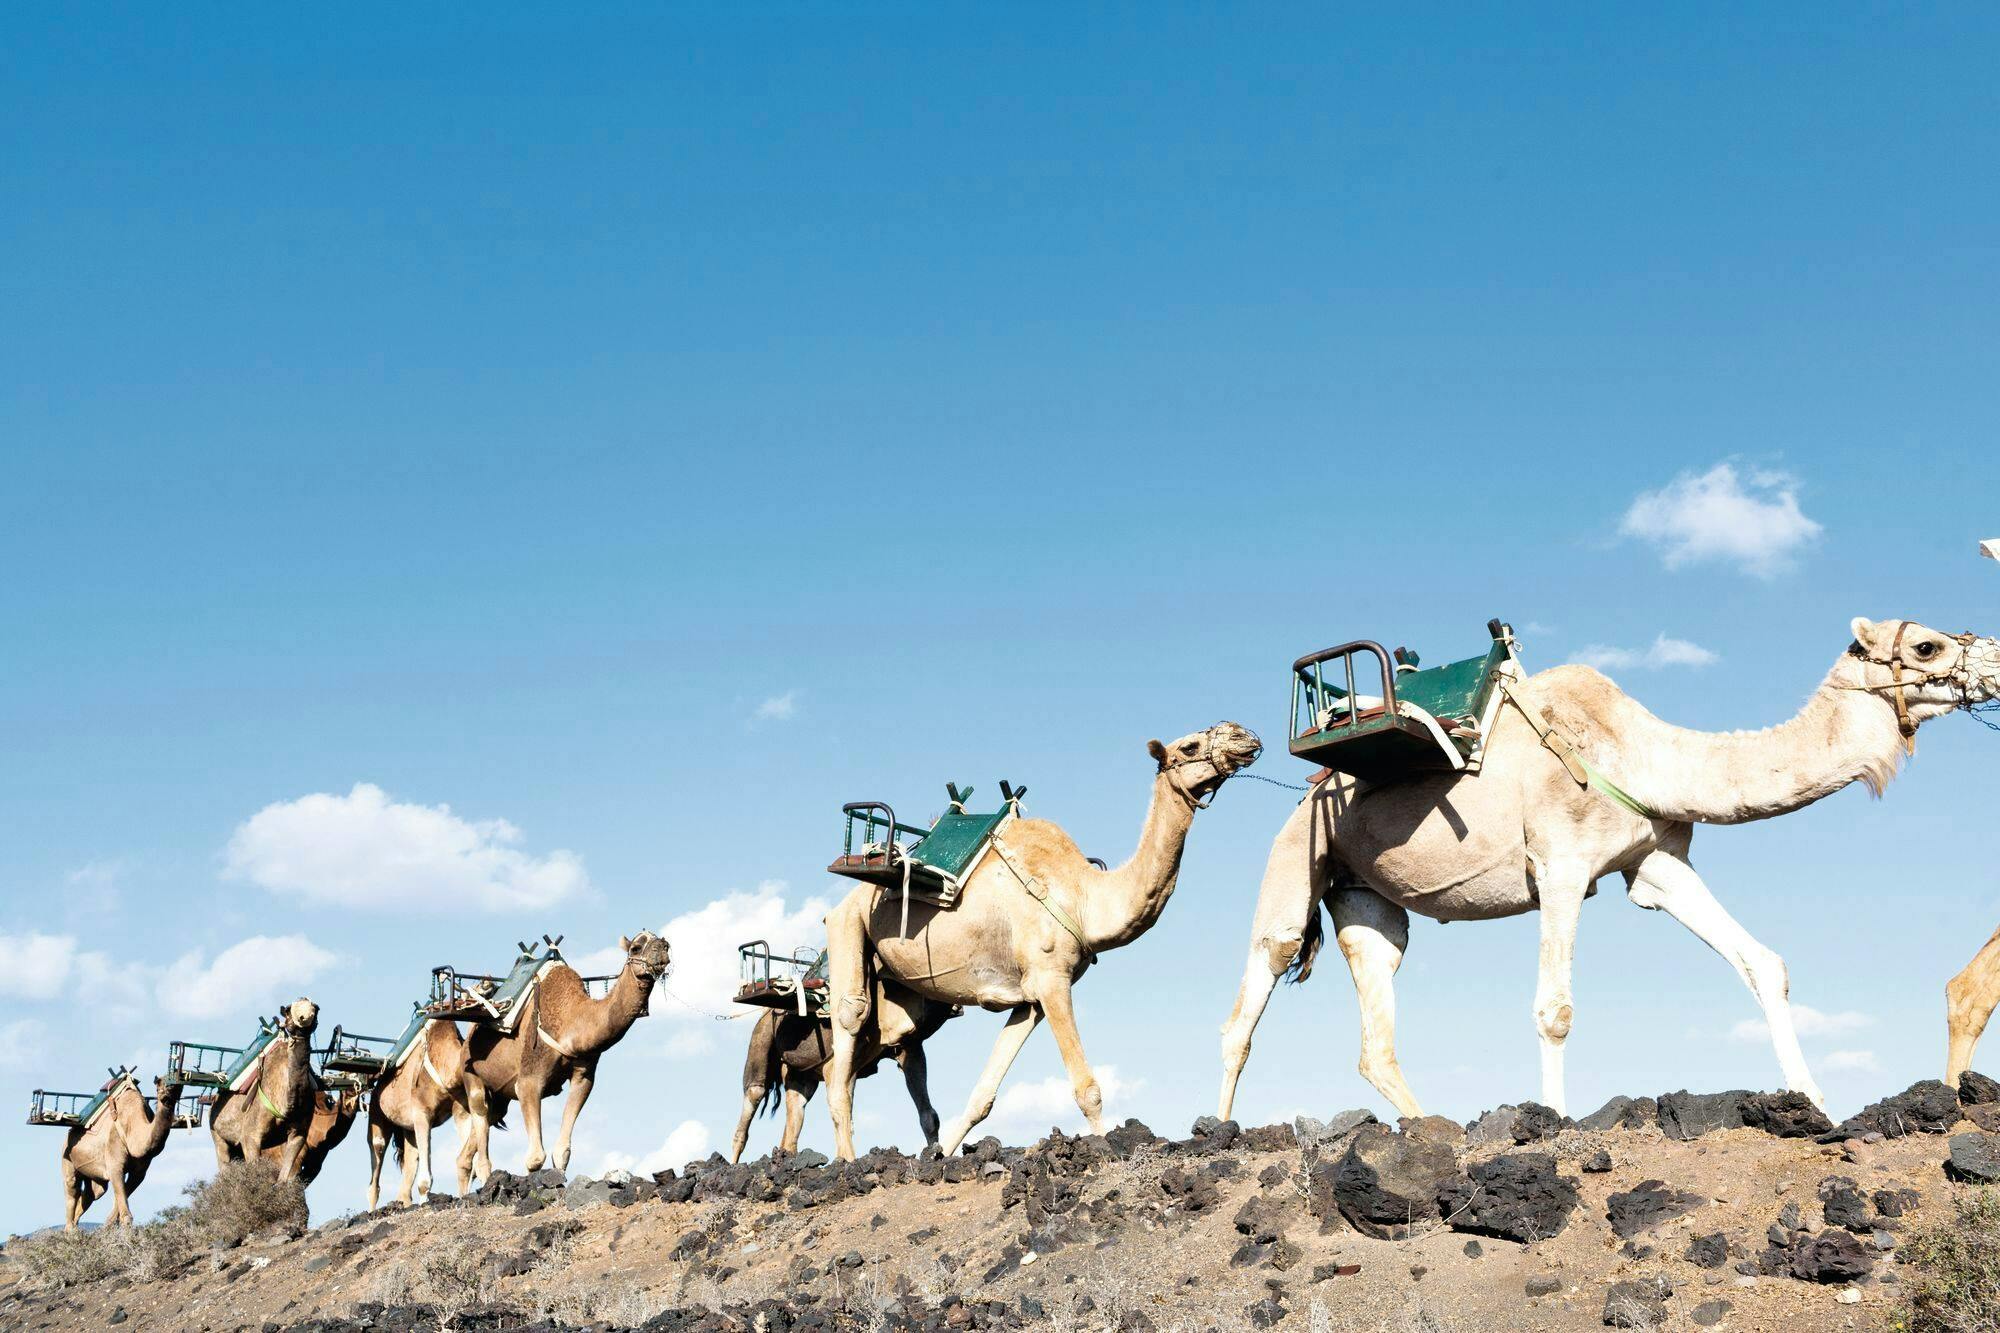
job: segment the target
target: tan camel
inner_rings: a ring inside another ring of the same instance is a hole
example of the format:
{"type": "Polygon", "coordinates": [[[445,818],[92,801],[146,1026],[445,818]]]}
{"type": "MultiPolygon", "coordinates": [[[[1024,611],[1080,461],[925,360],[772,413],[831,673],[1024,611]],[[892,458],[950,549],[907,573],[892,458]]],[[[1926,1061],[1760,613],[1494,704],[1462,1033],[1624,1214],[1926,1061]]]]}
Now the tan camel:
{"type": "Polygon", "coordinates": [[[298,1173],[310,1129],[318,1088],[309,1066],[311,1037],[317,1025],[318,1007],[308,998],[295,1000],[279,1017],[279,1031],[260,1054],[252,1082],[240,1093],[218,1088],[209,1120],[219,1166],[263,1154],[268,1147],[279,1147],[279,1179],[288,1180],[298,1173]]]}
{"type": "Polygon", "coordinates": [[[1564,1110],[1563,1046],[1574,1019],[1570,979],[1579,910],[1601,876],[1620,873],[1635,905],[1667,912],[1731,963],[1761,1006],[1788,1087],[1823,1100],[1800,1051],[1789,1007],[1787,967],[1722,908],[1688,862],[1694,823],[1739,824],[1792,812],[1860,780],[1879,796],[1913,746],[1918,724],[2000,694],[2000,640],[1943,634],[1912,622],[1854,620],[1852,642],[1797,717],[1762,732],[1704,733],[1674,727],[1654,717],[1594,669],[1572,665],[1541,672],[1514,688],[1544,719],[1533,723],[1518,705],[1500,709],[1479,775],[1447,774],[1371,787],[1339,774],[1320,781],[1285,823],[1271,851],[1257,905],[1247,967],[1232,1015],[1223,1030],[1220,1114],[1227,1118],[1254,1028],[1280,975],[1307,976],[1322,938],[1319,908],[1323,898],[1359,994],[1362,1026],[1360,1071],[1404,1116],[1422,1114],[1395,1061],[1393,979],[1407,946],[1409,910],[1444,921],[1488,919],[1542,911],[1536,1017],[1542,1056],[1542,1102],[1564,1110]],[[1540,736],[1545,725],[1647,814],[1627,808],[1596,783],[1582,786],[1540,736]]]}
{"type": "Polygon", "coordinates": [[[478,1142],[472,1128],[474,1118],[488,1115],[484,1085],[467,1071],[467,1047],[455,1023],[432,1018],[417,1039],[418,1049],[375,1084],[368,1115],[370,1160],[368,1209],[377,1208],[383,1160],[392,1142],[403,1171],[396,1203],[412,1204],[414,1192],[428,1195],[432,1186],[431,1131],[449,1116],[459,1129],[460,1147],[456,1162],[459,1195],[468,1193],[478,1142]]]}
{"type": "Polygon", "coordinates": [[[171,1130],[182,1086],[155,1079],[156,1097],[150,1114],[137,1084],[124,1074],[93,1124],[69,1130],[60,1158],[65,1200],[65,1231],[76,1231],[86,1210],[108,1190],[113,1199],[112,1224],[130,1227],[133,1220],[128,1198],[145,1179],[152,1160],[163,1150],[171,1130]]]}
{"type": "MultiPolygon", "coordinates": [[[[766,1010],[753,1028],[743,1070],[743,1101],[733,1141],[731,1162],[739,1161],[745,1149],[752,1120],[762,1111],[773,1110],[781,1097],[785,1106],[785,1122],[778,1155],[790,1155],[796,1151],[806,1106],[821,1083],[832,1054],[832,1024],[829,1018],[803,1015],[789,1010],[766,1010]]],[[[940,1119],[929,1098],[923,1043],[960,1010],[957,1006],[930,1002],[902,988],[892,986],[900,1011],[910,1015],[916,1027],[893,1048],[882,1047],[871,1022],[856,1045],[856,1079],[872,1076],[884,1057],[893,1059],[903,1071],[909,1095],[915,1105],[926,1144],[935,1145],[939,1140],[940,1119]]]]}
{"type": "MultiPolygon", "coordinates": [[[[1071,988],[1100,953],[1131,943],[1157,922],[1175,888],[1191,819],[1231,775],[1254,762],[1262,747],[1253,732],[1226,721],[1165,746],[1155,739],[1147,746],[1158,767],[1138,848],[1128,862],[1107,872],[1092,864],[1058,825],[1024,818],[1001,826],[991,855],[978,862],[950,909],[902,901],[901,896],[869,884],[858,887],[827,917],[834,1048],[827,1080],[838,1153],[853,1158],[852,1097],[860,1036],[870,1023],[871,967],[928,1001],[1010,1011],[1005,1025],[965,1111],[943,1135],[943,1148],[950,1154],[990,1112],[1004,1074],[1039,1021],[1049,1020],[1080,1108],[1094,1132],[1100,1128],[1101,1094],[1082,1047],[1071,1003],[1071,988]],[[908,934],[901,929],[907,905],[908,934]]],[[[872,1006],[881,1044],[895,1047],[917,1028],[917,1019],[886,993],[872,1006]]]]}
{"type": "Polygon", "coordinates": [[[487,1112],[473,1115],[476,1168],[482,1177],[490,1171],[489,1141],[492,1124],[503,1117],[510,1102],[519,1102],[529,1142],[524,1168],[534,1172],[550,1159],[542,1146],[541,1100],[567,1082],[570,1090],[553,1156],[556,1168],[567,1170],[575,1122],[592,1089],[598,1061],[603,1052],[622,1038],[636,1020],[648,1013],[653,984],[668,970],[669,943],[645,930],[619,943],[626,960],[607,997],[591,999],[579,975],[566,963],[557,962],[542,975],[512,1033],[476,1024],[467,1038],[468,1071],[486,1090],[487,1112]]]}
{"type": "Polygon", "coordinates": [[[1970,1065],[1978,1042],[2000,1000],[2000,930],[1996,930],[1962,971],[1947,982],[1948,1056],[1945,1082],[1955,1088],[1970,1065]]]}
{"type": "MultiPolygon", "coordinates": [[[[301,1184],[309,1186],[316,1179],[329,1155],[346,1137],[358,1116],[366,1095],[361,1089],[335,1089],[316,1084],[313,1097],[311,1117],[296,1174],[301,1184]]],[[[281,1170],[287,1145],[281,1142],[266,1146],[259,1155],[281,1170]]]]}

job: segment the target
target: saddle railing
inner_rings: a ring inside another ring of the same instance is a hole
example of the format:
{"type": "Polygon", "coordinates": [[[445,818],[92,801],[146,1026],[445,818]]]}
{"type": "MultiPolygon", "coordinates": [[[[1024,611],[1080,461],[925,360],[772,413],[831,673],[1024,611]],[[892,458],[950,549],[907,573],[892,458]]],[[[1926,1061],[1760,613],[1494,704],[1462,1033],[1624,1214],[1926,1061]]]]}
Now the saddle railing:
{"type": "Polygon", "coordinates": [[[26,1123],[32,1125],[75,1127],[80,1125],[86,1109],[98,1094],[55,1091],[37,1088],[31,1092],[30,1106],[26,1123]]]}
{"type": "Polygon", "coordinates": [[[171,1084],[214,1088],[226,1085],[231,1067],[242,1058],[246,1048],[177,1041],[170,1043],[166,1081],[171,1084]]]}
{"type": "Polygon", "coordinates": [[[313,1052],[318,1076],[327,1085],[353,1088],[370,1085],[388,1070],[397,1038],[346,1032],[344,1028],[336,1026],[330,1036],[328,1045],[313,1052]]]}
{"type": "Polygon", "coordinates": [[[801,947],[788,954],[775,953],[766,940],[755,940],[739,946],[739,986],[735,998],[737,1003],[777,1009],[796,1008],[801,1015],[823,1011],[827,1003],[826,951],[801,947]]]}

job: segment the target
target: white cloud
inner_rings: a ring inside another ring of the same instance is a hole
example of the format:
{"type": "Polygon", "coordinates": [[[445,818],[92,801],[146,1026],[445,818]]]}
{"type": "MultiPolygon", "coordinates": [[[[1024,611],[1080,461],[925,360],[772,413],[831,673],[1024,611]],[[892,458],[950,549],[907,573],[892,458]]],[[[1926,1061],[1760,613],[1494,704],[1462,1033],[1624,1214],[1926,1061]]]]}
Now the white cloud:
{"type": "Polygon", "coordinates": [[[1836,1050],[1826,1055],[1820,1062],[1823,1069],[1829,1072],[1848,1071],[1873,1073],[1880,1072],[1881,1067],[1875,1053],[1870,1050],[1836,1050]]]}
{"type": "Polygon", "coordinates": [[[28,1067],[41,1058],[45,1028],[39,1020],[21,1019],[0,1027],[0,1069],[16,1069],[28,1067]]]}
{"type": "MultiPolygon", "coordinates": [[[[1053,1075],[1040,1080],[1003,1086],[990,1118],[972,1131],[975,1138],[991,1133],[1010,1143],[1044,1136],[1052,1126],[1078,1132],[1085,1126],[1082,1113],[1076,1104],[1074,1091],[1067,1075],[1053,1075]]],[[[1143,1086],[1142,1081],[1124,1079],[1113,1065],[1093,1066],[1102,1098],[1102,1114],[1109,1123],[1125,1100],[1143,1086]]]]}
{"type": "MultiPolygon", "coordinates": [[[[712,1015],[745,1012],[732,1005],[738,982],[738,945],[757,939],[767,940],[776,953],[824,946],[824,917],[832,905],[821,897],[806,898],[794,908],[787,905],[785,881],[767,880],[750,892],[735,891],[669,920],[659,932],[670,945],[670,969],[654,999],[653,1014],[679,1022],[712,1023],[712,1015]]],[[[613,947],[577,961],[578,970],[587,974],[616,971],[622,964],[622,955],[613,947]]],[[[665,1052],[676,1057],[694,1052],[685,1044],[665,1052]]]]}
{"type": "Polygon", "coordinates": [[[617,1151],[606,1152],[601,1159],[596,1174],[601,1177],[611,1171],[621,1169],[640,1176],[648,1176],[665,1169],[679,1170],[689,1162],[705,1158],[709,1153],[710,1137],[707,1126],[690,1118],[677,1124],[658,1148],[636,1159],[630,1154],[617,1151]]]}
{"type": "Polygon", "coordinates": [[[303,994],[304,985],[335,962],[335,956],[315,946],[302,935],[250,937],[224,950],[205,965],[199,951],[187,952],[166,969],[155,987],[159,1007],[174,1017],[206,1019],[258,1013],[303,994]]]}
{"type": "Polygon", "coordinates": [[[0,956],[6,959],[5,967],[0,967],[0,995],[23,999],[48,1000],[63,994],[71,974],[76,952],[76,939],[71,935],[58,936],[32,932],[22,936],[0,935],[0,956]]]}
{"type": "Polygon", "coordinates": [[[667,1059],[689,1059],[710,1053],[716,1049],[716,1041],[706,1028],[685,1027],[671,1035],[662,1049],[667,1059]]]}
{"type": "Polygon", "coordinates": [[[1676,666],[1705,667],[1719,660],[1717,654],[1688,640],[1671,638],[1660,632],[1648,648],[1640,650],[1590,643],[1572,655],[1575,662],[1603,670],[1626,669],[1657,669],[1676,666]]]}
{"type": "Polygon", "coordinates": [[[793,718],[797,710],[799,692],[794,688],[778,695],[767,697],[758,704],[753,713],[752,722],[786,721],[793,718]]]}
{"type": "MultiPolygon", "coordinates": [[[[1844,1011],[1828,1014],[1803,1004],[1792,1004],[1791,1011],[1795,1028],[1801,1038],[1828,1037],[1847,1034],[1872,1025],[1874,1020],[1871,1016],[1855,1011],[1844,1011]]],[[[1741,1042],[1764,1042],[1770,1039],[1769,1026],[1760,1018],[1741,1021],[1732,1028],[1730,1035],[1733,1040],[1741,1042]]]]}
{"type": "Polygon", "coordinates": [[[455,911],[470,906],[489,911],[541,909],[588,892],[590,885],[580,857],[565,849],[534,857],[518,849],[522,831],[503,819],[469,822],[455,815],[448,805],[428,806],[395,802],[378,786],[358,782],[346,796],[320,792],[266,807],[237,828],[226,849],[227,873],[273,892],[346,909],[455,911]]]}
{"type": "Polygon", "coordinates": [[[1741,477],[1733,464],[1724,461],[1703,474],[1684,473],[1663,488],[1638,495],[1621,519],[1620,534],[1653,545],[1667,569],[1708,561],[1727,562],[1756,577],[1770,578],[1789,567],[1796,552],[1820,534],[1822,526],[1802,513],[1797,500],[1798,480],[1786,474],[1756,469],[1741,477]]]}

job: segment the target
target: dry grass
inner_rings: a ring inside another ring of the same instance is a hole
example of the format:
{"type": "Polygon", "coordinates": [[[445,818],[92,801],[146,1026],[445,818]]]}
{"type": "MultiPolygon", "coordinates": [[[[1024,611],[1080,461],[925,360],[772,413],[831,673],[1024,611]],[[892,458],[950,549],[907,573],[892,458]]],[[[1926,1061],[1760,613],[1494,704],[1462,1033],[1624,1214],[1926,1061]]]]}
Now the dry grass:
{"type": "Polygon", "coordinates": [[[260,1160],[234,1162],[220,1169],[211,1179],[188,1187],[189,1211],[196,1228],[209,1243],[234,1243],[277,1227],[293,1237],[303,1233],[309,1222],[304,1186],[296,1180],[280,1182],[276,1166],[260,1160]]]}
{"type": "Polygon", "coordinates": [[[1892,1318],[1892,1327],[1903,1333],[2000,1333],[2000,1197],[1984,1189],[1975,1195],[1953,1200],[1953,1217],[1913,1232],[1903,1246],[1902,1297],[1892,1318]]]}
{"type": "Polygon", "coordinates": [[[8,1259],[18,1266],[29,1286],[42,1290],[83,1285],[126,1273],[131,1260],[132,1241],[121,1228],[111,1228],[100,1231],[72,1233],[54,1230],[16,1239],[7,1246],[8,1259]]]}

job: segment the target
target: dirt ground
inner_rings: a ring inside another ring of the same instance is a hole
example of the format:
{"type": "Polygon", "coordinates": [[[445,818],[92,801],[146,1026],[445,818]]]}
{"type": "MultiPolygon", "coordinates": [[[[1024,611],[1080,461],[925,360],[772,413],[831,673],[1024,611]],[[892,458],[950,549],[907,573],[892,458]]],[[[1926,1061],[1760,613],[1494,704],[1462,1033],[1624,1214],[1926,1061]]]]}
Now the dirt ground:
{"type": "Polygon", "coordinates": [[[1740,1128],[1678,1143],[1652,1129],[1565,1133],[1554,1145],[1582,1200],[1562,1234],[1531,1246],[1435,1228],[1406,1241],[1375,1240],[1306,1213],[1298,1150],[1229,1152],[1237,1167],[1219,1182],[1220,1204],[1190,1215],[1161,1191],[1161,1171],[1196,1163],[1150,1148],[1077,1177],[1081,1235],[1045,1254],[1032,1254],[1024,1208],[1002,1208],[1004,1173],[955,1184],[907,1182],[800,1211],[786,1201],[553,1205],[523,1217],[506,1205],[419,1207],[348,1226],[336,1219],[291,1242],[255,1243],[196,1261],[187,1275],[142,1283],[124,1277],[32,1296],[17,1263],[0,1263],[0,1326],[14,1330],[260,1330],[353,1313],[360,1303],[435,1299],[441,1291],[568,1324],[638,1325],[663,1309],[809,1295],[820,1309],[878,1312],[902,1292],[1004,1302],[1060,1329],[1145,1328],[1203,1330],[1253,1327],[1252,1304],[1275,1298],[1280,1328],[1300,1330],[1592,1330],[1604,1327],[1605,1290],[1616,1282],[1664,1275],[1674,1287],[1663,1328],[1691,1328],[1694,1309],[1719,1299],[1731,1307],[1711,1328],[1779,1332],[1884,1328],[1897,1292],[1894,1255],[1885,1253],[1851,1305],[1836,1298],[1846,1288],[1736,1272],[1736,1260],[1756,1255],[1782,1206],[1795,1200],[1810,1225],[1820,1219],[1816,1187],[1828,1175],[1849,1175],[1865,1190],[1914,1188],[1922,1201],[1900,1224],[1917,1227],[1949,1210],[1943,1137],[1919,1135],[1843,1150],[1740,1128]],[[1653,1252],[1635,1258],[1606,1223],[1606,1198],[1651,1179],[1710,1201],[1633,1240],[1653,1252]],[[1290,1263],[1231,1266],[1244,1240],[1232,1222],[1242,1204],[1254,1195],[1287,1201],[1285,1238],[1299,1250],[1290,1263]],[[544,1248],[528,1272],[496,1276],[491,1258],[519,1252],[531,1227],[577,1228],[544,1248]],[[1718,1232],[1731,1239],[1730,1266],[1703,1270],[1683,1257],[1690,1237],[1718,1232]],[[1614,1163],[1608,1173],[1580,1173],[1578,1161],[1603,1147],[1614,1163]],[[1528,1296],[1530,1278],[1560,1281],[1552,1294],[1528,1296]],[[711,1243],[692,1250],[684,1238],[699,1230],[711,1243]]]}

